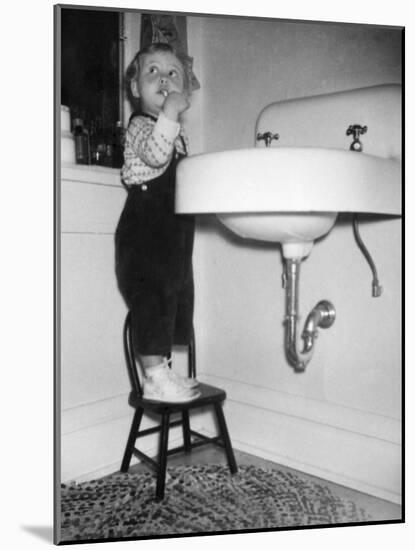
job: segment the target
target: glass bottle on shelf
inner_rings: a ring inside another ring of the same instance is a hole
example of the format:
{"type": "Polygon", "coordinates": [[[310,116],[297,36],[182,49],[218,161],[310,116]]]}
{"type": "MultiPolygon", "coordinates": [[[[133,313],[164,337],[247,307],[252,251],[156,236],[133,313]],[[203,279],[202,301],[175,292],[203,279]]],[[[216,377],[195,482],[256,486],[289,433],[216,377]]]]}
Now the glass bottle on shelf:
{"type": "Polygon", "coordinates": [[[121,168],[124,160],[123,156],[124,142],[124,130],[121,121],[117,121],[115,126],[115,130],[113,133],[113,164],[112,164],[114,168],[121,168]]]}
{"type": "Polygon", "coordinates": [[[106,144],[101,142],[97,144],[96,157],[96,162],[94,162],[98,165],[103,166],[105,165],[106,153],[106,144]]]}
{"type": "Polygon", "coordinates": [[[76,163],[81,164],[90,164],[90,152],[89,135],[88,130],[84,127],[82,118],[75,118],[73,124],[73,133],[75,141],[76,163]]]}
{"type": "Polygon", "coordinates": [[[90,142],[91,160],[91,164],[99,164],[98,143],[98,138],[97,121],[94,119],[92,119],[90,125],[90,142]]]}
{"type": "Polygon", "coordinates": [[[104,165],[108,167],[113,167],[113,150],[112,145],[108,144],[106,144],[105,156],[104,165]]]}

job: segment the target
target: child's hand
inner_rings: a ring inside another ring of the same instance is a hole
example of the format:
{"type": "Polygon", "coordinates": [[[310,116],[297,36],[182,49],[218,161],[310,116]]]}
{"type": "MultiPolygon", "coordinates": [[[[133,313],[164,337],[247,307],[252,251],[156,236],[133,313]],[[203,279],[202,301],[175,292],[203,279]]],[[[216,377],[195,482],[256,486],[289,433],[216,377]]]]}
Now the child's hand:
{"type": "Polygon", "coordinates": [[[186,110],[190,107],[190,102],[188,94],[184,93],[172,92],[167,96],[163,106],[163,111],[167,118],[176,121],[178,120],[180,114],[186,110]]]}

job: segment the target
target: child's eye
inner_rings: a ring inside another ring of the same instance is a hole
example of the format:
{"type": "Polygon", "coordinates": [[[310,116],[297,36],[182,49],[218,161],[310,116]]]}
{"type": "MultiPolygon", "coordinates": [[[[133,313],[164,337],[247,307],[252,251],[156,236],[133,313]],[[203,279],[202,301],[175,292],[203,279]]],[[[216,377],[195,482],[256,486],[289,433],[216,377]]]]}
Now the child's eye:
{"type": "Polygon", "coordinates": [[[179,74],[178,71],[174,70],[171,70],[169,73],[169,75],[175,78],[177,78],[179,74]]]}
{"type": "Polygon", "coordinates": [[[157,67],[153,66],[152,65],[149,69],[149,73],[151,74],[155,74],[157,71],[157,67]]]}

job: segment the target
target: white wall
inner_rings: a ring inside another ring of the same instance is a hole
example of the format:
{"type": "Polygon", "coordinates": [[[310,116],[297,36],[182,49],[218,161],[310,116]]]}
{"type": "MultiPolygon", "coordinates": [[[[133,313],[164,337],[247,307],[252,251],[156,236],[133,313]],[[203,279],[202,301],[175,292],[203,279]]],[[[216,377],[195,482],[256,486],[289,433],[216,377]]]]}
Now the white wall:
{"type": "MultiPolygon", "coordinates": [[[[226,388],[228,393],[226,410],[235,446],[321,476],[397,501],[400,493],[401,329],[401,271],[400,220],[362,224],[361,233],[376,262],[384,293],[381,298],[371,298],[371,272],[356,244],[349,223],[338,224],[329,237],[318,243],[302,266],[300,286],[300,311],[304,318],[319,299],[326,298],[334,302],[337,312],[336,324],[328,331],[320,333],[314,357],[304,374],[295,374],[285,359],[283,345],[284,292],[281,287],[282,262],[279,250],[269,245],[247,244],[230,237],[212,217],[200,217],[196,243],[196,328],[198,340],[198,368],[206,378],[226,388]]],[[[203,92],[200,109],[204,151],[249,147],[254,144],[255,122],[263,107],[274,101],[400,81],[400,35],[380,28],[221,18],[189,18],[190,53],[199,61],[199,77],[203,92]]]]}

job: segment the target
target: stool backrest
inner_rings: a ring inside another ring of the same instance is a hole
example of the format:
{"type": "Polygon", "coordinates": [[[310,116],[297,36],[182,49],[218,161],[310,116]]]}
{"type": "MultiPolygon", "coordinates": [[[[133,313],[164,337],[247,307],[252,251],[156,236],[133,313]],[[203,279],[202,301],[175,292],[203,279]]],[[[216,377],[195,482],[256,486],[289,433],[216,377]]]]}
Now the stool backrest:
{"type": "Polygon", "coordinates": [[[131,315],[130,310],[127,314],[124,324],[123,335],[123,341],[124,353],[129,377],[132,390],[142,397],[143,391],[142,387],[138,373],[136,360],[134,350],[132,334],[131,315]]]}

